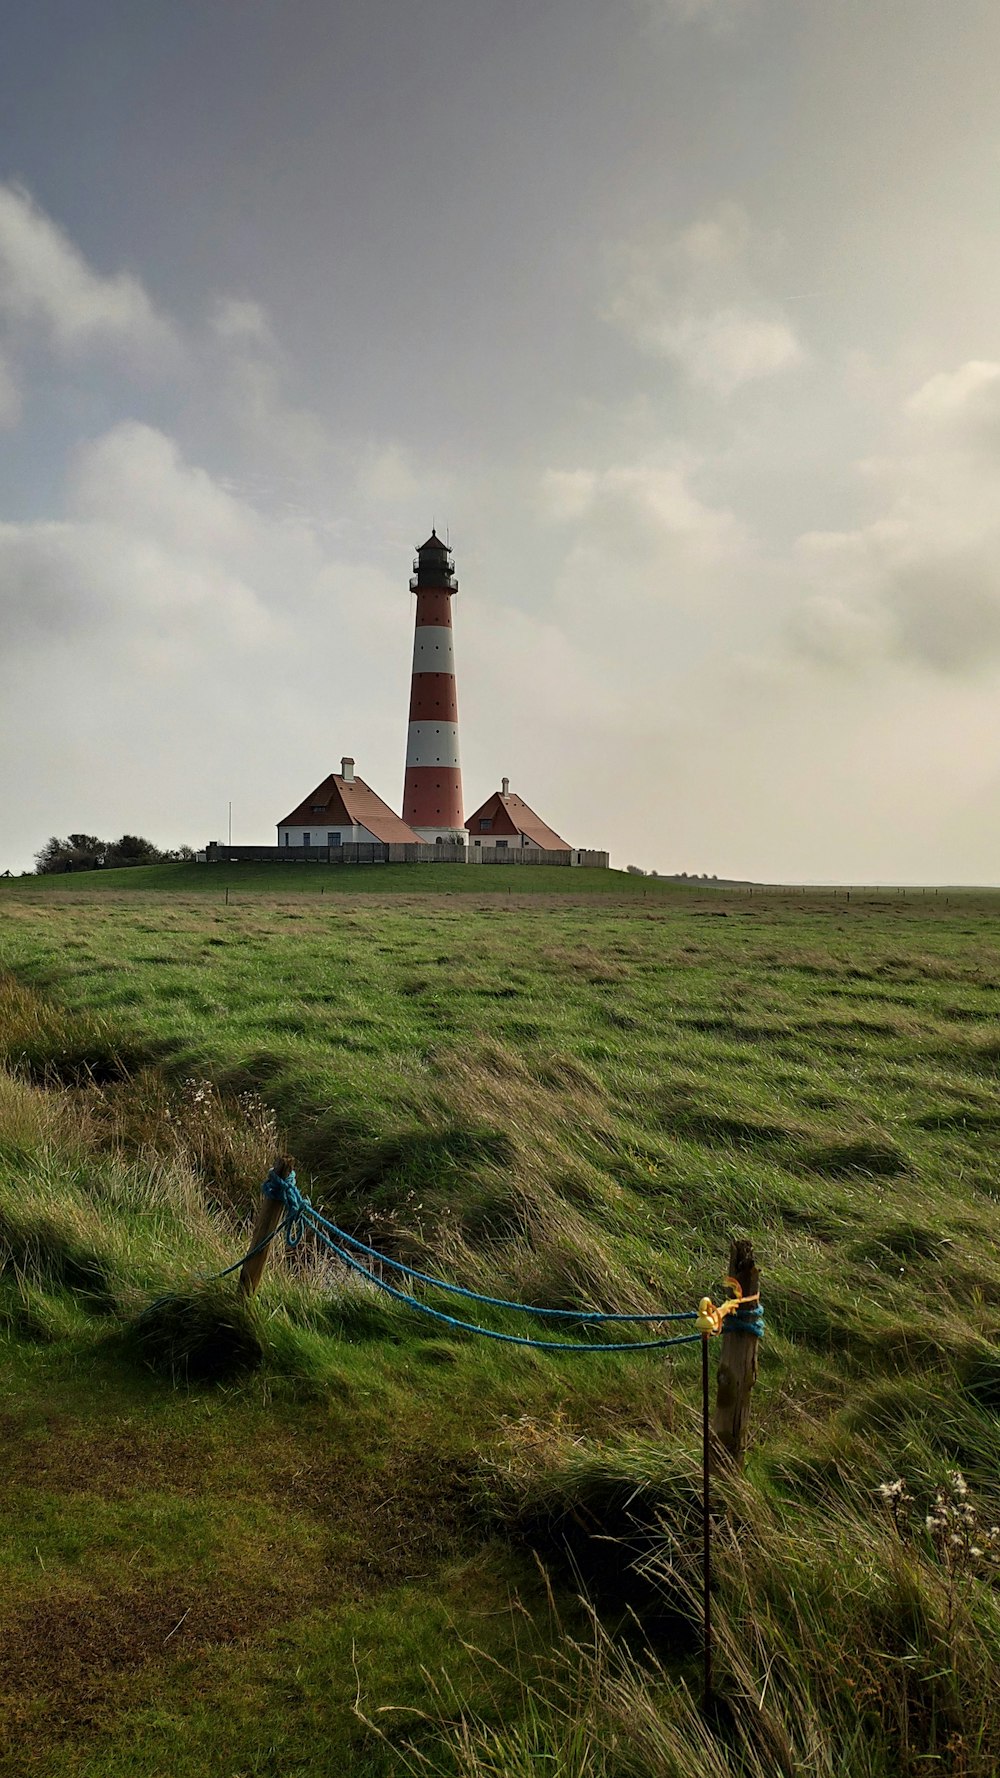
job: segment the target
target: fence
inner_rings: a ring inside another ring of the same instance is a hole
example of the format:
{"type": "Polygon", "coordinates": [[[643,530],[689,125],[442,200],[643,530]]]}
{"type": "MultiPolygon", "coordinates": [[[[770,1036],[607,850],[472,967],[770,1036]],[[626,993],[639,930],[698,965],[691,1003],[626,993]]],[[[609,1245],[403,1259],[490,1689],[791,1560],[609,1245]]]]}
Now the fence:
{"type": "Polygon", "coordinates": [[[510,846],[506,848],[494,845],[478,847],[474,844],[469,847],[468,862],[475,864],[572,866],[583,866],[607,869],[609,865],[609,853],[586,849],[549,850],[535,847],[510,846]]]}
{"type": "Polygon", "coordinates": [[[337,865],[377,865],[391,863],[466,863],[466,848],[461,844],[384,844],[370,843],[347,843],[337,846],[228,846],[212,842],[205,848],[205,862],[209,864],[254,862],[337,865]]]}
{"type": "MultiPolygon", "coordinates": [[[[759,1342],[764,1333],[759,1274],[752,1244],[742,1237],[731,1242],[727,1288],[731,1293],[718,1307],[705,1295],[695,1309],[612,1311],[530,1304],[497,1297],[424,1272],[377,1249],[326,1218],[298,1189],[289,1156],[280,1155],[265,1183],[247,1255],[214,1277],[222,1278],[240,1270],[240,1295],[250,1297],[259,1285],[271,1243],[283,1232],[289,1248],[299,1247],[306,1231],[350,1273],[395,1301],[455,1331],[507,1345],[565,1355],[621,1355],[698,1344],[701,1350],[702,1456],[702,1544],[703,1708],[709,1709],[713,1692],[712,1556],[712,1470],[722,1464],[742,1467],[748,1436],[751,1394],[757,1379],[759,1342]],[[710,1413],[709,1343],[717,1335],[722,1335],[715,1414],[710,1413]],[[505,1331],[482,1318],[484,1309],[519,1318],[519,1331],[505,1331]],[[532,1321],[546,1321],[548,1333],[561,1329],[577,1338],[542,1338],[530,1330],[532,1321]],[[444,1298],[464,1313],[455,1315],[427,1300],[428,1293],[444,1298]],[[620,1338],[629,1324],[654,1338],[620,1338]],[[476,1320],[465,1320],[464,1303],[469,1303],[476,1320]],[[395,1283],[384,1276],[388,1267],[395,1283]],[[682,1322],[686,1331],[673,1331],[682,1322]]],[[[144,1312],[154,1315],[164,1298],[144,1312]]]]}
{"type": "Polygon", "coordinates": [[[376,865],[393,863],[524,864],[609,868],[609,853],[590,850],[556,851],[537,848],[466,847],[460,843],[422,844],[345,843],[338,846],[230,846],[212,842],[198,858],[209,864],[253,862],[337,865],[376,865]]]}

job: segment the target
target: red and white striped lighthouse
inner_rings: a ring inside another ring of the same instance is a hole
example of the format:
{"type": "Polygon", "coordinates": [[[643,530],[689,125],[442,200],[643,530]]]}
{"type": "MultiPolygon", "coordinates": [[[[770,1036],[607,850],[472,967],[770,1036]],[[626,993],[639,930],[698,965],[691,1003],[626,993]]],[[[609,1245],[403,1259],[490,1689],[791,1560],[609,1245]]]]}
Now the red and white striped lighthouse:
{"type": "Polygon", "coordinates": [[[458,738],[458,714],[451,603],[458,589],[449,548],[433,533],[418,549],[409,588],[416,594],[415,636],[402,818],[426,842],[466,842],[458,738]]]}

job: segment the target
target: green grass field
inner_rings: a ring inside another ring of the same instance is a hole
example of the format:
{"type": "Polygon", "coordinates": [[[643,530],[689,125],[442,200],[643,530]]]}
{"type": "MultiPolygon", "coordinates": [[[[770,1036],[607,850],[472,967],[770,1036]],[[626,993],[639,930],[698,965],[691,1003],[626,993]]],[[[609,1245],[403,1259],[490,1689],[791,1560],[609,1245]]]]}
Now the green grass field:
{"type": "Polygon", "coordinates": [[[574,1778],[687,1778],[688,1773],[881,1775],[933,1772],[985,1778],[1000,1766],[1000,1491],[1000,1271],[997,1158],[1000,1123],[1000,895],[755,894],[580,871],[410,871],[179,867],[0,884],[0,1293],[9,1477],[0,1672],[7,1772],[98,1776],[425,1771],[516,1778],[544,1768],[574,1778]],[[192,1300],[254,1345],[259,1368],[209,1386],[153,1370],[133,1334],[142,1305],[234,1260],[244,1248],[261,1177],[286,1145],[313,1200],[384,1251],[549,1307],[686,1308],[721,1290],[730,1235],[752,1234],[764,1276],[767,1323],[746,1477],[718,1484],[719,1713],[706,1724],[695,1709],[697,1353],[559,1357],[472,1342],[356,1286],[316,1255],[276,1257],[253,1311],[238,1311],[228,1284],[192,1300]]]}
{"type": "MultiPolygon", "coordinates": [[[[423,898],[430,894],[568,894],[576,897],[603,894],[645,897],[685,886],[621,872],[583,867],[516,866],[392,865],[340,867],[303,863],[208,866],[169,863],[154,866],[52,875],[43,880],[45,893],[104,894],[120,891],[222,897],[227,887],[235,897],[240,891],[254,895],[297,896],[301,894],[328,894],[354,897],[359,893],[395,894],[411,892],[423,898]]],[[[1,884],[5,894],[36,894],[40,884],[36,877],[26,877],[1,884]]]]}

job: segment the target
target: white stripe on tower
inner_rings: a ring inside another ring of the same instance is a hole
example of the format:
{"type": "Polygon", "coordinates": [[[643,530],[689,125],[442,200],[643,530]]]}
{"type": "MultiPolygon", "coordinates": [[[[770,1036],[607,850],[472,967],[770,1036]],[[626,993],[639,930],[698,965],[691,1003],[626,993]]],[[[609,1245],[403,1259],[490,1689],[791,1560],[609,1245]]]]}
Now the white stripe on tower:
{"type": "Polygon", "coordinates": [[[436,625],[421,625],[418,619],[415,635],[413,662],[413,673],[442,672],[455,675],[453,633],[451,627],[443,628],[436,625]]]}
{"type": "Polygon", "coordinates": [[[417,598],[412,679],[402,817],[423,841],[465,841],[458,735],[458,716],[451,601],[458,589],[448,547],[433,533],[418,550],[410,585],[417,598]]]}
{"type": "Polygon", "coordinates": [[[429,767],[441,765],[451,768],[459,768],[458,723],[439,723],[417,721],[409,723],[406,763],[407,767],[429,767]]]}

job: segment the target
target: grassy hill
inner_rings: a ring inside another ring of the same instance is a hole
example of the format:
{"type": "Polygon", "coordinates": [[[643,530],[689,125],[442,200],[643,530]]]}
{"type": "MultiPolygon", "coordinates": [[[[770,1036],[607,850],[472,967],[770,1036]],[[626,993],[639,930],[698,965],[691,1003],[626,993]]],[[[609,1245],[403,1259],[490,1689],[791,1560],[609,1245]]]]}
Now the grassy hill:
{"type": "Polygon", "coordinates": [[[244,893],[269,895],[386,893],[447,894],[600,894],[649,896],[685,886],[623,872],[584,867],[415,865],[331,866],[317,863],[196,865],[182,862],[156,865],[13,879],[0,883],[0,894],[146,892],[207,895],[244,893]]]}
{"type": "Polygon", "coordinates": [[[455,1772],[513,1778],[547,1767],[568,1775],[818,1772],[854,1777],[936,1770],[984,1778],[1000,1763],[1000,1575],[997,1159],[1000,1002],[999,897],[772,897],[686,889],[608,873],[517,871],[517,894],[494,894],[477,880],[516,873],[424,868],[445,890],[400,893],[395,871],[282,870],[170,868],[3,885],[0,900],[0,1292],[11,1537],[3,1560],[2,1771],[138,1778],[193,1773],[455,1772]],[[389,1255],[552,1308],[688,1308],[721,1285],[731,1233],[751,1233],[764,1272],[767,1319],[747,1476],[718,1485],[719,1714],[704,1724],[691,1700],[696,1678],[697,1353],[561,1356],[478,1343],[372,1294],[311,1248],[276,1256],[253,1309],[240,1311],[229,1285],[194,1287],[243,1252],[261,1178],[284,1145],[312,1199],[389,1255]],[[175,1293],[257,1363],[212,1385],[185,1376],[183,1343],[138,1343],[144,1305],[175,1293]]]}

